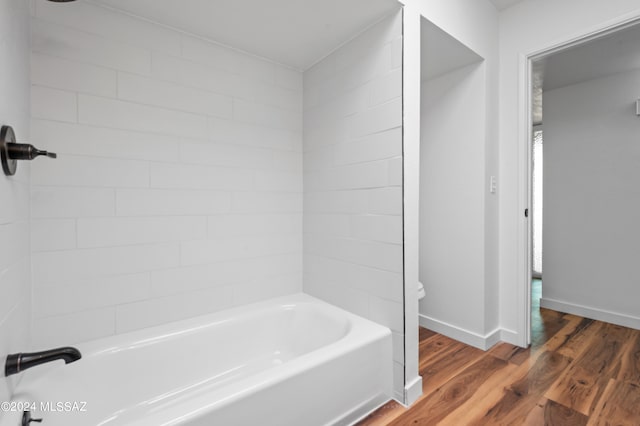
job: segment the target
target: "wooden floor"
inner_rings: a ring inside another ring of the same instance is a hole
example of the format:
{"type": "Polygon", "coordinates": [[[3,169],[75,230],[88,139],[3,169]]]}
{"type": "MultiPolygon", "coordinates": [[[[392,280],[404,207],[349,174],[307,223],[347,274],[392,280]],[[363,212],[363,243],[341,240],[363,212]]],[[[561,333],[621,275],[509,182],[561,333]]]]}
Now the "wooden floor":
{"type": "Polygon", "coordinates": [[[456,426],[477,425],[545,425],[562,426],[585,425],[640,425],[640,331],[544,309],[533,306],[532,346],[527,350],[505,343],[499,344],[487,352],[476,349],[425,329],[420,329],[420,373],[423,378],[423,395],[409,410],[392,400],[357,425],[362,426],[385,425],[452,425],[456,426]]]}

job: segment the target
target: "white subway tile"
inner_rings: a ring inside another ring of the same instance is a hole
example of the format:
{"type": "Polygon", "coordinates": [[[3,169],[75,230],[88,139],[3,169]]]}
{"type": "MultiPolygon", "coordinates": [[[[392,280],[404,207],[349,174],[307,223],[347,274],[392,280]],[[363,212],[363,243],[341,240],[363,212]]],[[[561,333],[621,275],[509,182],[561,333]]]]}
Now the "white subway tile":
{"type": "Polygon", "coordinates": [[[254,192],[237,192],[232,194],[232,205],[231,210],[235,213],[275,213],[279,212],[288,213],[302,212],[302,194],[298,193],[254,192]]]}
{"type": "Polygon", "coordinates": [[[354,138],[362,137],[371,134],[391,129],[402,125],[402,103],[401,99],[396,99],[387,103],[375,107],[355,115],[351,120],[350,135],[354,138]]]}
{"type": "Polygon", "coordinates": [[[193,240],[206,237],[207,223],[206,217],[124,217],[102,218],[81,218],[77,219],[78,248],[103,247],[187,240],[193,240]]]}
{"type": "Polygon", "coordinates": [[[305,243],[304,252],[308,253],[340,260],[392,272],[402,272],[403,258],[402,245],[358,240],[352,239],[324,237],[317,236],[314,238],[305,239],[305,243]]]}
{"type": "Polygon", "coordinates": [[[134,159],[154,161],[172,161],[178,156],[179,144],[176,137],[122,130],[34,119],[31,126],[31,138],[35,145],[43,149],[51,150],[61,155],[66,154],[127,159],[134,159]]]}
{"type": "Polygon", "coordinates": [[[233,285],[239,281],[236,277],[236,273],[241,271],[249,265],[243,260],[198,265],[182,266],[176,268],[151,271],[151,293],[153,297],[160,297],[183,293],[191,292],[208,288],[233,285]]]}
{"type": "Polygon", "coordinates": [[[403,40],[402,36],[397,36],[391,43],[392,64],[392,68],[397,68],[402,66],[403,60],[403,40]]]}
{"type": "Polygon", "coordinates": [[[152,76],[156,79],[166,81],[170,81],[185,86],[229,96],[237,96],[245,92],[243,85],[243,79],[238,76],[229,72],[173,56],[163,55],[154,53],[153,57],[152,72],[152,76]]]}
{"type": "Polygon", "coordinates": [[[402,224],[402,219],[400,216],[378,215],[355,215],[351,217],[351,224],[352,236],[358,239],[385,242],[398,244],[402,244],[403,239],[402,224]]]}
{"type": "Polygon", "coordinates": [[[393,129],[367,136],[361,139],[337,145],[333,148],[335,153],[335,164],[342,165],[378,160],[400,156],[402,155],[402,128],[398,127],[393,129]]]}
{"type": "Polygon", "coordinates": [[[203,64],[221,70],[228,72],[235,72],[238,59],[242,54],[222,45],[210,42],[197,38],[186,35],[182,36],[182,56],[186,59],[203,64]]]}
{"type": "Polygon", "coordinates": [[[275,235],[290,234],[294,233],[298,234],[302,234],[302,214],[244,214],[224,215],[208,216],[208,235],[211,238],[238,236],[261,235],[275,235]]]}
{"type": "Polygon", "coordinates": [[[25,219],[23,221],[0,225],[0,242],[12,242],[10,243],[0,244],[0,270],[8,267],[28,256],[29,252],[29,224],[25,219]]]}
{"type": "Polygon", "coordinates": [[[47,317],[34,320],[33,331],[33,347],[40,349],[51,347],[75,344],[115,334],[115,310],[112,308],[105,308],[96,310],[87,311],[65,315],[47,317]]]}
{"type": "Polygon", "coordinates": [[[77,122],[78,114],[78,108],[77,95],[72,92],[65,91],[38,86],[32,86],[31,93],[31,103],[32,107],[31,111],[32,117],[60,121],[73,122],[77,122]]]}
{"type": "Polygon", "coordinates": [[[161,163],[155,163],[150,165],[150,179],[151,187],[160,188],[208,189],[213,190],[236,191],[248,191],[254,189],[254,172],[250,170],[241,169],[194,165],[181,165],[161,163]]]}
{"type": "Polygon", "coordinates": [[[234,99],[233,108],[233,118],[240,122],[274,128],[298,131],[302,130],[302,115],[301,111],[294,111],[280,108],[273,106],[260,104],[240,99],[234,99]]]}
{"type": "Polygon", "coordinates": [[[306,274],[314,276],[317,280],[326,282],[339,287],[347,287],[373,295],[385,299],[402,303],[404,299],[403,282],[403,277],[402,273],[386,271],[373,267],[369,267],[351,263],[347,261],[309,254],[305,254],[304,265],[304,270],[306,274]]]}
{"type": "Polygon", "coordinates": [[[399,157],[388,160],[388,173],[389,171],[388,184],[391,186],[402,186],[403,180],[403,157],[399,157]]]}
{"type": "Polygon", "coordinates": [[[60,7],[54,3],[39,0],[36,4],[36,16],[41,19],[59,24],[109,39],[119,41],[128,44],[175,54],[180,54],[180,33],[168,29],[139,18],[85,2],[77,2],[60,7]]]}
{"type": "Polygon", "coordinates": [[[182,86],[172,83],[155,80],[127,73],[119,72],[118,77],[118,97],[121,99],[149,105],[159,106],[170,109],[228,118],[232,117],[232,98],[212,92],[182,86]]]}
{"type": "Polygon", "coordinates": [[[404,342],[405,344],[404,334],[393,331],[392,334],[392,342],[393,360],[398,363],[404,363],[404,342]]]}
{"type": "Polygon", "coordinates": [[[21,258],[7,266],[3,263],[4,267],[0,268],[0,291],[3,295],[0,299],[0,312],[3,316],[0,319],[0,326],[5,319],[7,315],[23,301],[30,302],[31,298],[30,272],[30,268],[28,254],[24,254],[21,258]]]}
{"type": "MultiPolygon", "coordinates": [[[[46,343],[59,339],[79,341],[149,326],[302,290],[302,74],[271,62],[167,29],[161,26],[91,4],[75,3],[69,10],[44,2],[37,5],[33,26],[33,58],[34,108],[32,140],[39,146],[61,154],[58,162],[39,163],[38,169],[21,168],[24,176],[32,175],[31,205],[33,221],[32,266],[37,338],[46,343]],[[68,329],[56,334],[48,325],[50,321],[68,329]],[[87,327],[72,324],[86,319],[87,327]]],[[[0,223],[20,216],[20,211],[0,208],[0,223]]],[[[11,181],[28,189],[29,179],[11,181]]],[[[28,232],[22,256],[28,256],[28,232]]],[[[346,122],[341,133],[347,137],[346,122]]]]}
{"type": "Polygon", "coordinates": [[[33,219],[31,222],[31,251],[46,251],[72,249],[76,247],[76,221],[73,219],[33,219]]]}
{"type": "Polygon", "coordinates": [[[236,66],[235,71],[241,76],[271,84],[275,84],[276,76],[276,68],[281,66],[274,63],[256,56],[245,54],[238,54],[235,62],[236,66]]]}
{"type": "Polygon", "coordinates": [[[233,294],[234,304],[240,305],[252,303],[280,296],[298,293],[302,291],[302,271],[298,273],[271,277],[262,277],[250,282],[240,284],[233,287],[234,292],[233,294]]]}
{"type": "MultiPolygon", "coordinates": [[[[11,194],[11,198],[12,202],[8,202],[0,203],[0,225],[23,220],[28,217],[30,212],[29,207],[30,189],[30,185],[28,181],[24,182],[12,179],[0,179],[0,194],[11,194]]],[[[22,172],[30,175],[30,167],[22,168],[23,164],[20,167],[22,172]]]]}
{"type": "Polygon", "coordinates": [[[404,312],[402,303],[386,300],[371,295],[370,302],[370,319],[393,330],[393,331],[402,333],[404,328],[404,312]]]}
{"type": "Polygon", "coordinates": [[[302,91],[296,91],[287,89],[258,81],[250,81],[245,78],[243,82],[242,79],[237,86],[237,90],[234,91],[234,97],[241,98],[250,101],[262,104],[278,107],[286,110],[297,111],[301,111],[303,102],[302,91]]]}
{"type": "Polygon", "coordinates": [[[232,306],[232,287],[220,287],[176,295],[165,298],[151,299],[134,303],[121,305],[116,308],[116,332],[122,333],[170,322],[215,312],[232,306]]]}
{"type": "Polygon", "coordinates": [[[179,257],[179,244],[162,244],[86,249],[62,251],[33,253],[32,259],[33,279],[35,283],[53,283],[66,280],[143,272],[178,265],[179,257]]]}
{"type": "Polygon", "coordinates": [[[183,75],[182,68],[185,61],[179,57],[167,55],[159,52],[152,52],[151,61],[151,77],[161,81],[169,81],[177,83],[184,83],[182,76],[183,75]]]}
{"type": "MultiPolygon", "coordinates": [[[[0,351],[7,354],[19,352],[27,348],[32,346],[32,336],[30,332],[30,326],[32,322],[30,315],[30,302],[27,296],[13,302],[15,302],[11,311],[7,312],[0,323],[0,351]]],[[[13,376],[0,380],[0,398],[4,401],[9,401],[13,398],[13,394],[18,382],[19,377],[13,376]]]]}
{"type": "Polygon", "coordinates": [[[32,184],[43,186],[64,186],[68,187],[77,186],[106,187],[149,187],[149,165],[145,162],[134,160],[126,160],[66,155],[59,155],[56,161],[44,161],[32,168],[32,184]]]}
{"type": "Polygon", "coordinates": [[[49,187],[33,186],[31,193],[31,214],[32,218],[67,218],[80,217],[111,216],[115,214],[115,191],[111,189],[87,188],[49,187]]]}
{"type": "Polygon", "coordinates": [[[71,28],[43,21],[39,19],[32,19],[32,51],[83,63],[87,63],[130,72],[146,75],[150,74],[151,60],[151,55],[149,51],[123,43],[111,40],[71,28]]]}
{"type": "Polygon", "coordinates": [[[304,143],[304,151],[312,150],[322,146],[333,145],[348,142],[350,138],[349,131],[350,121],[353,118],[346,118],[344,119],[335,119],[330,122],[326,122],[318,126],[314,127],[305,126],[304,143]]]}
{"type": "Polygon", "coordinates": [[[377,49],[374,49],[361,55],[349,54],[347,60],[337,77],[334,83],[336,86],[335,91],[340,92],[351,90],[373,81],[385,74],[391,69],[392,60],[391,57],[391,44],[386,44],[377,49]]]}
{"type": "Polygon", "coordinates": [[[277,170],[286,171],[297,172],[302,176],[303,168],[303,164],[302,153],[299,151],[290,152],[280,151],[272,151],[273,160],[272,165],[273,169],[277,170]]]}
{"type": "Polygon", "coordinates": [[[229,212],[231,204],[231,194],[213,191],[181,190],[129,190],[123,189],[116,192],[117,216],[154,216],[177,215],[181,216],[190,215],[205,215],[229,212]]]}
{"type": "Polygon", "coordinates": [[[209,118],[209,134],[212,141],[223,143],[232,143],[256,147],[283,150],[299,150],[302,145],[302,136],[301,132],[291,130],[241,123],[215,118],[209,118]]]}
{"type": "Polygon", "coordinates": [[[305,150],[303,154],[303,170],[305,174],[316,171],[321,171],[334,166],[335,151],[344,144],[338,144],[340,145],[321,146],[311,150],[305,150]]]}
{"type": "Polygon", "coordinates": [[[79,92],[93,94],[108,97],[116,97],[117,76],[116,71],[93,65],[80,63],[50,56],[44,54],[34,53],[31,59],[31,80],[32,84],[65,90],[73,92],[79,92]]]}
{"type": "Polygon", "coordinates": [[[388,165],[386,161],[369,162],[337,167],[329,171],[329,178],[325,179],[327,187],[320,189],[337,189],[341,190],[352,189],[378,188],[388,186],[388,165]]]}
{"type": "Polygon", "coordinates": [[[350,237],[351,235],[350,216],[343,214],[320,214],[309,212],[305,212],[304,217],[304,234],[311,234],[328,235],[340,237],[350,237]]]}
{"type": "Polygon", "coordinates": [[[397,400],[401,400],[406,395],[405,391],[404,370],[405,372],[404,362],[393,362],[393,382],[394,396],[397,400]]]}
{"type": "Polygon", "coordinates": [[[150,289],[150,279],[148,273],[121,275],[109,277],[100,277],[90,280],[85,280],[65,286],[46,286],[38,288],[34,292],[34,318],[44,318],[55,315],[63,315],[99,309],[145,299],[149,297],[150,289]]]}
{"type": "Polygon", "coordinates": [[[367,293],[350,288],[341,286],[333,286],[324,281],[316,279],[314,276],[305,274],[304,279],[304,291],[312,296],[319,298],[329,303],[363,317],[367,319],[369,312],[369,303],[367,293]]]}
{"type": "Polygon", "coordinates": [[[402,195],[402,188],[394,187],[389,188],[385,188],[361,191],[358,195],[363,197],[366,199],[367,207],[362,213],[380,214],[401,215],[403,206],[402,195]]]}
{"type": "Polygon", "coordinates": [[[273,276],[280,276],[302,271],[302,253],[268,256],[257,258],[233,260],[199,265],[182,266],[177,268],[159,270],[151,272],[152,286],[152,295],[157,297],[186,292],[213,287],[225,286],[261,280],[273,276]]]}
{"type": "Polygon", "coordinates": [[[255,174],[255,189],[259,191],[299,192],[302,192],[303,188],[302,174],[298,172],[263,171],[257,171],[255,174]]]}
{"type": "MultiPolygon", "coordinates": [[[[262,169],[274,167],[274,151],[272,150],[227,144],[191,140],[180,143],[180,162],[185,163],[253,169],[258,168],[262,169]]],[[[284,152],[282,155],[289,154],[284,152]]]]}
{"type": "Polygon", "coordinates": [[[402,68],[397,68],[387,74],[376,79],[370,83],[370,93],[369,106],[375,106],[400,97],[402,94],[402,68]]]}
{"type": "Polygon", "coordinates": [[[317,213],[342,213],[365,214],[379,214],[402,215],[402,189],[395,187],[345,191],[305,192],[304,197],[304,205],[305,211],[317,213]]]}
{"type": "Polygon", "coordinates": [[[181,265],[193,265],[232,260],[237,259],[295,253],[301,251],[302,239],[301,235],[286,235],[272,236],[243,236],[231,238],[218,238],[214,240],[188,241],[181,244],[181,265]]]}
{"type": "Polygon", "coordinates": [[[162,108],[80,94],[79,99],[79,123],[122,129],[163,134],[198,138],[207,136],[207,120],[205,116],[162,108]]]}

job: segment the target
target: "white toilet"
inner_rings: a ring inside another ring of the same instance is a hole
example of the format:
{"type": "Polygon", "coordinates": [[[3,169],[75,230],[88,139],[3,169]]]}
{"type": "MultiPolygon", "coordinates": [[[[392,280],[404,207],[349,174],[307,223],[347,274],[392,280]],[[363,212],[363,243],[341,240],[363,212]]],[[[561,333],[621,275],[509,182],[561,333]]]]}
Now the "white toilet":
{"type": "Polygon", "coordinates": [[[421,300],[425,297],[425,293],[424,286],[422,282],[418,282],[418,299],[421,300]]]}

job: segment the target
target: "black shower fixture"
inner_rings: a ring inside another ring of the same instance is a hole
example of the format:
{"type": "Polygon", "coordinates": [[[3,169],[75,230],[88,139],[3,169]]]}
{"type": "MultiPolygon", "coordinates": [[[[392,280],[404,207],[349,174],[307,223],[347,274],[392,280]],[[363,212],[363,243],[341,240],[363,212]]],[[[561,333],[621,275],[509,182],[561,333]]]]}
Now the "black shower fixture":
{"type": "Polygon", "coordinates": [[[14,132],[11,126],[5,126],[0,127],[0,158],[3,170],[6,176],[11,176],[15,174],[18,160],[32,160],[39,156],[43,156],[51,158],[58,158],[55,153],[40,150],[29,144],[17,143],[14,132]]]}

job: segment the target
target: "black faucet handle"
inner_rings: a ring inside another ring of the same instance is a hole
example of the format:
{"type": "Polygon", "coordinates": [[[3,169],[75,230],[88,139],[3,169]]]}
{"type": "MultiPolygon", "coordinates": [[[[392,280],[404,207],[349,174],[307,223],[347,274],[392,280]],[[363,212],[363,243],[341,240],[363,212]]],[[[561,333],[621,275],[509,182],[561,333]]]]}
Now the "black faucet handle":
{"type": "Polygon", "coordinates": [[[22,418],[21,426],[29,426],[31,422],[42,423],[43,419],[42,418],[38,419],[32,418],[31,416],[31,412],[29,411],[24,411],[22,418]]]}
{"type": "Polygon", "coordinates": [[[39,156],[45,156],[51,158],[57,158],[57,154],[43,150],[39,150],[30,144],[18,143],[9,143],[7,147],[9,159],[20,160],[32,160],[39,156]]]}

